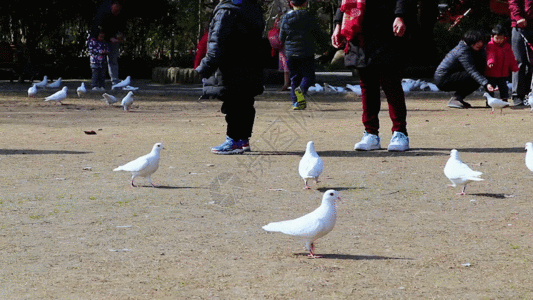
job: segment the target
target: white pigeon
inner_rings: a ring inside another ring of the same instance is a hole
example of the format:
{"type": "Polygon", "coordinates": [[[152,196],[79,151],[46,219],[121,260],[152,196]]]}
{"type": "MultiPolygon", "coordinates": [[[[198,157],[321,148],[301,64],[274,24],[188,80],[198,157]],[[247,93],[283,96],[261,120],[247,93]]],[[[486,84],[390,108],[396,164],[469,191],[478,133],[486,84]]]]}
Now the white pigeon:
{"type": "Polygon", "coordinates": [[[323,170],[323,162],[321,158],[320,158],[315,150],[314,143],[313,141],[308,141],[305,153],[300,161],[298,170],[300,175],[304,181],[305,185],[304,189],[310,189],[307,183],[309,179],[314,179],[317,184],[319,181],[319,176],[323,170]]]}
{"type": "Polygon", "coordinates": [[[533,92],[532,92],[530,93],[529,94],[527,99],[528,103],[528,104],[530,107],[530,112],[533,112],[533,92]]]}
{"type": "Polygon", "coordinates": [[[306,249],[310,252],[309,256],[315,258],[321,257],[314,254],[314,241],[332,231],[336,222],[336,200],[340,198],[337,191],[333,190],[329,190],[324,193],[321,205],[312,212],[296,219],[270,223],[262,227],[265,231],[278,232],[298,237],[304,240],[306,249]]]}
{"type": "Polygon", "coordinates": [[[67,88],[65,85],[61,90],[45,98],[45,101],[55,101],[57,105],[58,102],[63,105],[63,104],[61,101],[65,99],[67,96],[67,88]]]}
{"type": "Polygon", "coordinates": [[[131,81],[131,77],[129,76],[127,76],[126,79],[125,79],[120,82],[116,84],[112,85],[112,90],[114,90],[116,88],[121,88],[125,87],[129,85],[131,81]]]}
{"type": "Polygon", "coordinates": [[[307,91],[317,93],[324,92],[324,88],[317,83],[315,83],[315,85],[310,87],[307,91]]]}
{"type": "Polygon", "coordinates": [[[131,184],[132,187],[136,187],[134,183],[134,179],[139,176],[142,177],[146,177],[149,183],[154,187],[156,186],[151,182],[151,175],[158,169],[159,165],[160,156],[160,152],[164,147],[163,143],[156,143],[153,147],[151,152],[134,160],[116,168],[112,171],[126,171],[132,173],[131,184]]]}
{"type": "Polygon", "coordinates": [[[46,86],[48,82],[48,79],[46,75],[43,78],[43,80],[39,82],[35,83],[38,88],[41,88],[46,86]]]}
{"type": "Polygon", "coordinates": [[[61,86],[62,82],[62,78],[60,76],[56,81],[45,86],[48,88],[59,88],[61,86]]]}
{"type": "Polygon", "coordinates": [[[533,143],[529,142],[527,142],[525,146],[526,151],[527,150],[525,158],[525,163],[528,169],[533,172],[533,143]]]}
{"type": "Polygon", "coordinates": [[[28,97],[33,97],[37,94],[38,88],[37,90],[37,86],[38,85],[34,84],[28,89],[28,97]]]}
{"type": "Polygon", "coordinates": [[[460,195],[464,195],[467,184],[473,181],[484,181],[480,177],[482,174],[482,172],[472,170],[464,163],[460,159],[458,151],[452,148],[450,156],[444,168],[444,175],[453,183],[449,186],[455,187],[458,185],[463,185],[462,193],[457,193],[460,195]]]}
{"type": "Polygon", "coordinates": [[[82,82],[80,86],[80,87],[77,88],[77,93],[78,97],[80,97],[81,98],[83,94],[85,94],[87,92],[84,82],[82,82]]]}
{"type": "Polygon", "coordinates": [[[129,112],[129,109],[133,103],[133,92],[130,91],[126,96],[122,99],[121,106],[123,106],[125,112],[129,112]]]}
{"type": "Polygon", "coordinates": [[[360,85],[354,85],[348,84],[345,86],[353,92],[360,96],[361,96],[362,93],[360,85]]]}
{"type": "Polygon", "coordinates": [[[102,96],[104,101],[105,101],[108,106],[109,106],[114,103],[118,101],[117,100],[116,97],[113,96],[106,93],[105,92],[102,96]]]}
{"type": "Polygon", "coordinates": [[[503,114],[503,108],[509,106],[509,102],[490,96],[490,94],[486,92],[482,95],[487,99],[488,104],[492,109],[491,114],[495,112],[494,111],[495,109],[499,109],[501,110],[501,114],[503,114]]]}
{"type": "Polygon", "coordinates": [[[324,91],[328,93],[336,93],[338,92],[336,88],[335,87],[328,84],[329,83],[325,83],[323,84],[324,88],[324,91]]]}

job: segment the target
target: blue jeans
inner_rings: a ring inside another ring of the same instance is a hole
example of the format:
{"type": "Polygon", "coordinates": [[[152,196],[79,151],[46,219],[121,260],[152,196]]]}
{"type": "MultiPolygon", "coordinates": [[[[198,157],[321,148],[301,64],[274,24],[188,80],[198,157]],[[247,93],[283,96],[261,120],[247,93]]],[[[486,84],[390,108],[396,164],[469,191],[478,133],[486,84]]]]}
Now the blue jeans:
{"type": "Polygon", "coordinates": [[[291,99],[293,103],[296,103],[297,99],[294,92],[297,87],[300,87],[303,93],[307,93],[309,87],[315,84],[315,62],[313,57],[307,57],[289,56],[287,59],[288,68],[290,73],[291,85],[291,99]]]}

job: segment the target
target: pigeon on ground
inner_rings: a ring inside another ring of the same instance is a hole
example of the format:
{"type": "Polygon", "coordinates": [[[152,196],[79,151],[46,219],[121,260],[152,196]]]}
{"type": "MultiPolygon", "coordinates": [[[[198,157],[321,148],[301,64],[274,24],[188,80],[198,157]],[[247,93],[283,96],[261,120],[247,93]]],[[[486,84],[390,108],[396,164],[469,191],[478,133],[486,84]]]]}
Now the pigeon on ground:
{"type": "Polygon", "coordinates": [[[112,90],[114,90],[116,88],[121,88],[125,87],[129,85],[131,81],[131,77],[129,76],[127,76],[126,79],[125,79],[120,82],[116,84],[112,85],[112,90]]]}
{"type": "Polygon", "coordinates": [[[45,101],[55,101],[57,105],[58,101],[62,106],[63,104],[61,101],[65,99],[67,96],[67,88],[65,85],[61,90],[45,98],[45,101]]]}
{"type": "Polygon", "coordinates": [[[324,91],[328,93],[336,93],[338,92],[336,88],[335,87],[328,84],[329,83],[325,83],[323,84],[324,88],[324,91]]]}
{"type": "Polygon", "coordinates": [[[124,165],[117,167],[112,171],[126,171],[132,173],[131,184],[132,187],[136,187],[134,183],[134,179],[139,176],[142,177],[146,177],[149,183],[154,187],[156,186],[151,182],[151,175],[158,169],[159,165],[160,156],[160,152],[164,147],[163,143],[156,143],[153,147],[151,152],[132,161],[124,165]]]}
{"type": "Polygon", "coordinates": [[[102,96],[104,101],[105,101],[108,106],[109,106],[114,103],[118,101],[117,100],[116,97],[113,96],[106,93],[105,92],[102,96]]]}
{"type": "Polygon", "coordinates": [[[133,92],[130,91],[126,96],[122,99],[121,106],[123,106],[125,112],[129,112],[129,109],[133,103],[133,92]]]}
{"type": "Polygon", "coordinates": [[[528,104],[530,107],[530,112],[533,112],[533,92],[531,92],[528,96],[527,100],[528,104]]]}
{"type": "Polygon", "coordinates": [[[528,169],[533,172],[533,143],[529,142],[527,142],[525,146],[526,151],[527,150],[525,159],[525,163],[528,169]]]}
{"type": "Polygon", "coordinates": [[[80,87],[77,88],[77,93],[78,97],[80,97],[81,98],[83,94],[85,94],[87,92],[84,82],[82,82],[80,86],[80,87]]]}
{"type": "Polygon", "coordinates": [[[37,86],[38,85],[34,84],[28,89],[28,97],[33,97],[37,94],[38,88],[37,90],[37,86]]]}
{"type": "Polygon", "coordinates": [[[310,189],[307,183],[309,179],[314,179],[317,184],[319,181],[319,176],[323,170],[323,162],[315,150],[314,143],[313,141],[309,141],[307,144],[306,150],[304,155],[300,161],[299,166],[299,173],[304,181],[305,185],[304,189],[310,189]]]}
{"type": "Polygon", "coordinates": [[[62,78],[60,76],[56,81],[45,86],[48,88],[59,88],[61,86],[62,82],[62,78]]]}
{"type": "Polygon", "coordinates": [[[40,82],[35,83],[38,88],[42,88],[46,86],[48,82],[48,79],[46,75],[42,78],[44,79],[40,82]]]}
{"type": "Polygon", "coordinates": [[[334,227],[336,220],[336,200],[340,198],[337,191],[333,190],[329,190],[324,193],[322,200],[322,204],[312,212],[299,218],[291,220],[270,223],[262,227],[265,231],[280,232],[301,238],[305,241],[306,249],[310,252],[309,257],[318,258],[321,256],[316,256],[314,252],[314,241],[330,232],[334,227]]]}
{"type": "Polygon", "coordinates": [[[500,99],[490,96],[490,94],[486,92],[485,92],[483,96],[487,99],[488,104],[492,109],[491,114],[495,112],[494,111],[495,109],[499,109],[501,110],[501,114],[503,114],[503,108],[509,106],[509,102],[505,101],[503,101],[500,99]]]}
{"type": "Polygon", "coordinates": [[[324,92],[324,88],[317,83],[315,83],[315,85],[310,87],[307,92],[316,93],[324,92]]]}
{"type": "Polygon", "coordinates": [[[353,92],[360,96],[361,96],[362,93],[360,85],[354,85],[348,84],[345,86],[353,92]]]}
{"type": "Polygon", "coordinates": [[[484,181],[480,177],[482,174],[482,172],[472,170],[464,163],[460,159],[458,151],[454,148],[451,152],[450,157],[446,164],[444,168],[444,175],[453,183],[449,186],[455,187],[458,185],[463,185],[462,193],[457,193],[460,195],[465,195],[465,190],[467,184],[473,181],[484,181]]]}

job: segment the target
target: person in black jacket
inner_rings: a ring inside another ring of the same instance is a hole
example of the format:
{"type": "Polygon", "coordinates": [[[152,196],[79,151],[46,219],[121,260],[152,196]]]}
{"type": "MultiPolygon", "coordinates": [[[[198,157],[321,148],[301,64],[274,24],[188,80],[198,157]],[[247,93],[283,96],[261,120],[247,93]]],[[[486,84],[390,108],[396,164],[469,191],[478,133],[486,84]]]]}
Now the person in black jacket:
{"type": "Polygon", "coordinates": [[[108,57],[108,71],[113,84],[120,82],[119,75],[119,67],[118,63],[119,53],[119,44],[124,41],[124,32],[126,28],[126,21],[123,11],[122,13],[124,0],[106,0],[99,8],[94,18],[90,34],[90,38],[97,39],[100,32],[102,29],[104,31],[106,40],[108,43],[109,50],[108,57]]]}
{"type": "MultiPolygon", "coordinates": [[[[366,1],[366,7],[363,13],[362,32],[350,40],[348,50],[345,56],[345,67],[357,68],[360,78],[362,106],[363,110],[362,119],[365,131],[361,142],[355,144],[354,149],[367,151],[381,149],[379,134],[379,122],[378,115],[380,111],[380,86],[386,94],[389,109],[389,115],[393,123],[392,130],[393,134],[388,147],[388,151],[405,151],[409,149],[409,140],[406,125],[406,118],[407,112],[404,93],[401,84],[401,78],[402,63],[405,59],[405,37],[408,20],[416,16],[416,4],[411,0],[382,0],[378,1],[366,1]]],[[[343,43],[346,37],[341,34],[341,22],[343,18],[343,14],[339,9],[334,19],[335,27],[332,37],[333,46],[339,48],[343,43]]]]}
{"type": "Polygon", "coordinates": [[[323,33],[319,26],[318,20],[306,10],[307,4],[307,0],[291,0],[290,3],[293,9],[284,16],[280,28],[280,40],[284,47],[291,79],[291,94],[292,106],[294,110],[301,110],[306,108],[306,104],[305,95],[310,86],[314,85],[315,81],[315,71],[316,69],[314,57],[317,41],[321,41],[325,42],[325,33],[323,33]]]}
{"type": "Polygon", "coordinates": [[[454,94],[447,104],[449,108],[471,108],[471,105],[463,99],[482,86],[489,92],[494,92],[495,89],[483,75],[485,70],[486,58],[483,48],[485,39],[485,35],[481,32],[476,30],[470,30],[465,33],[463,38],[454,49],[449,52],[437,68],[434,77],[435,83],[440,90],[445,91],[453,91],[454,94]]]}
{"type": "Polygon", "coordinates": [[[254,106],[254,97],[263,93],[263,64],[258,56],[261,51],[264,24],[261,7],[256,0],[222,0],[216,7],[213,13],[213,18],[209,26],[209,31],[206,55],[196,69],[204,79],[212,76],[216,73],[217,80],[210,80],[205,82],[213,82],[217,86],[206,86],[204,83],[204,87],[216,91],[216,97],[223,101],[221,112],[225,114],[227,123],[226,140],[220,145],[211,149],[214,154],[239,154],[245,151],[250,151],[249,140],[251,136],[256,112],[254,106]]]}

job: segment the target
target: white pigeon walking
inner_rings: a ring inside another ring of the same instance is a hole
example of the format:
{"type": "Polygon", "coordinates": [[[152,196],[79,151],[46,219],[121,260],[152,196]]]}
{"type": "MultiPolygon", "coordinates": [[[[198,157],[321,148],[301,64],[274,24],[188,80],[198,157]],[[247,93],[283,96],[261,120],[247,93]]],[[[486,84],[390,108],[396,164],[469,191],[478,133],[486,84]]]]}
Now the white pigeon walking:
{"type": "Polygon", "coordinates": [[[81,84],[77,89],[77,94],[80,99],[84,93],[85,94],[87,92],[84,82],[81,82],[81,84]]]}
{"type": "Polygon", "coordinates": [[[122,99],[121,106],[123,106],[125,112],[129,112],[129,110],[131,106],[133,103],[133,92],[130,91],[126,96],[122,99]]]}
{"type": "Polygon", "coordinates": [[[491,114],[495,112],[494,111],[495,109],[499,109],[501,110],[501,114],[503,114],[503,108],[509,106],[509,102],[490,96],[490,94],[486,92],[485,92],[483,96],[487,99],[488,104],[492,109],[491,114]]]}
{"type": "Polygon", "coordinates": [[[35,83],[37,87],[38,88],[42,88],[46,86],[48,82],[48,79],[46,75],[43,78],[43,80],[39,82],[35,83]]]}
{"type": "Polygon", "coordinates": [[[62,78],[60,76],[56,81],[45,86],[48,88],[57,88],[61,87],[62,82],[62,78]]]}
{"type": "Polygon", "coordinates": [[[37,90],[37,86],[38,85],[34,84],[28,89],[28,97],[35,97],[35,95],[37,94],[38,88],[37,90]]]}
{"type": "Polygon", "coordinates": [[[270,223],[262,227],[265,231],[278,232],[298,237],[304,240],[306,249],[310,252],[309,256],[315,258],[320,258],[314,252],[314,241],[332,231],[336,222],[336,200],[340,199],[337,191],[333,190],[329,190],[324,193],[321,205],[312,212],[296,219],[270,223]]]}
{"type": "Polygon", "coordinates": [[[530,92],[527,99],[528,104],[530,107],[530,112],[533,112],[533,92],[530,92]]]}
{"type": "Polygon", "coordinates": [[[309,141],[307,144],[306,150],[304,155],[300,161],[299,166],[299,174],[304,181],[305,185],[304,189],[310,189],[307,183],[309,179],[314,179],[318,185],[319,180],[319,176],[323,170],[323,162],[321,158],[320,158],[315,150],[314,143],[313,141],[309,141]]]}
{"type": "Polygon", "coordinates": [[[159,165],[160,156],[160,152],[164,147],[163,143],[156,143],[153,147],[151,152],[134,160],[116,168],[112,171],[126,171],[132,173],[131,184],[132,187],[137,187],[134,183],[134,179],[139,176],[147,178],[148,182],[154,187],[156,186],[151,181],[151,175],[158,169],[159,165]]]}
{"type": "Polygon", "coordinates": [[[129,76],[127,76],[126,79],[125,79],[120,82],[116,84],[112,85],[112,90],[114,90],[116,88],[122,88],[128,86],[131,82],[131,77],[129,76]]]}
{"type": "Polygon", "coordinates": [[[527,168],[532,172],[533,172],[533,143],[529,142],[527,142],[525,146],[526,151],[527,150],[525,158],[525,163],[527,168]]]}
{"type": "Polygon", "coordinates": [[[45,101],[55,101],[57,106],[58,101],[62,106],[63,104],[61,101],[65,99],[67,96],[67,91],[68,89],[65,85],[61,90],[45,98],[45,101]]]}
{"type": "Polygon", "coordinates": [[[114,103],[118,101],[117,100],[115,96],[110,95],[106,93],[105,92],[102,96],[104,101],[106,102],[107,106],[109,106],[114,103]]]}
{"type": "Polygon", "coordinates": [[[460,159],[458,151],[456,149],[452,149],[450,155],[450,157],[447,162],[444,168],[444,175],[453,183],[449,186],[455,187],[458,185],[463,185],[462,193],[457,193],[460,195],[465,195],[465,190],[467,184],[473,181],[484,181],[480,177],[482,174],[482,172],[472,170],[464,163],[460,159]]]}

